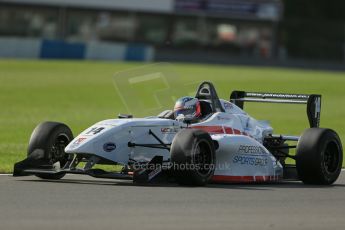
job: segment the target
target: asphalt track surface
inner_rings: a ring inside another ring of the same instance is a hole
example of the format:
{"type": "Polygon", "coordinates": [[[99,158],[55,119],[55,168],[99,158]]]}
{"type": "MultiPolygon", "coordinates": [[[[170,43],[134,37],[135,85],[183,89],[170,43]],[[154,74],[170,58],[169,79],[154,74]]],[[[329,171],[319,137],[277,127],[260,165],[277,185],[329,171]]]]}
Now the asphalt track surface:
{"type": "Polygon", "coordinates": [[[335,185],[323,187],[317,186],[306,186],[299,182],[284,182],[276,184],[264,184],[248,185],[244,184],[226,185],[209,185],[205,187],[183,187],[172,184],[145,186],[134,185],[128,181],[101,180],[79,175],[70,175],[59,181],[52,181],[42,180],[35,177],[26,177],[14,178],[10,176],[0,176],[0,230],[31,230],[44,229],[50,230],[61,229],[108,229],[222,229],[324,229],[345,229],[345,174],[344,170],[335,185]]]}

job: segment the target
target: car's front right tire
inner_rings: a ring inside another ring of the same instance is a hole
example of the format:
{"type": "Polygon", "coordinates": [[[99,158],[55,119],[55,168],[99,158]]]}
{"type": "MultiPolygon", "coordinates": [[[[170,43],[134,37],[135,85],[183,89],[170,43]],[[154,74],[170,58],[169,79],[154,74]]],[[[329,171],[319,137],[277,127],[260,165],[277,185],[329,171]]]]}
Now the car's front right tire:
{"type": "MultiPolygon", "coordinates": [[[[73,138],[72,130],[66,125],[62,123],[56,122],[43,122],[36,127],[33,132],[30,138],[27,154],[29,158],[31,154],[36,154],[36,151],[43,151],[44,155],[44,160],[46,164],[52,166],[58,162],[62,168],[66,164],[68,157],[64,150],[65,148],[73,138]]],[[[38,177],[44,179],[61,179],[66,173],[52,174],[46,174],[40,173],[38,174],[34,174],[38,177]]]]}

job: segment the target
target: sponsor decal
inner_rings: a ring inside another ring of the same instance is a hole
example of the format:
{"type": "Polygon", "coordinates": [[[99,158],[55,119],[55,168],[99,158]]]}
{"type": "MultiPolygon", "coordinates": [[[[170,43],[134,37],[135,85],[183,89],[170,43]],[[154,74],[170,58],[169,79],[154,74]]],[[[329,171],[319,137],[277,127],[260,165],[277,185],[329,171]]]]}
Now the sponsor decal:
{"type": "Polygon", "coordinates": [[[259,166],[266,166],[268,162],[268,160],[269,159],[265,158],[250,156],[241,156],[236,155],[233,159],[233,163],[238,164],[244,165],[259,166]]]}
{"type": "Polygon", "coordinates": [[[240,145],[238,151],[238,153],[243,154],[266,154],[266,152],[261,146],[249,145],[240,145]]]}
{"type": "Polygon", "coordinates": [[[180,130],[176,127],[167,127],[165,128],[161,128],[161,132],[164,133],[176,133],[180,130]]]}
{"type": "Polygon", "coordinates": [[[162,168],[161,167],[157,167],[157,168],[148,174],[148,180],[150,181],[151,180],[156,176],[162,171],[162,168]]]}
{"type": "Polygon", "coordinates": [[[308,99],[308,95],[298,94],[290,94],[272,93],[261,93],[249,92],[248,91],[247,96],[257,97],[268,98],[276,98],[293,99],[308,99]]]}
{"type": "Polygon", "coordinates": [[[87,139],[87,137],[80,137],[74,141],[71,145],[70,147],[73,148],[77,148],[81,143],[87,139]]]}
{"type": "Polygon", "coordinates": [[[83,141],[87,139],[86,137],[82,137],[78,138],[75,142],[74,140],[73,145],[78,145],[83,142],[83,141]]]}
{"type": "Polygon", "coordinates": [[[235,155],[232,161],[235,164],[248,165],[262,167],[262,166],[266,166],[269,160],[265,157],[259,155],[267,155],[265,149],[260,146],[254,145],[240,145],[238,149],[238,154],[242,154],[240,155],[235,155]]]}
{"type": "Polygon", "coordinates": [[[217,116],[217,119],[220,120],[224,120],[228,121],[232,119],[228,117],[217,116]]]}
{"type": "Polygon", "coordinates": [[[106,142],[103,146],[103,150],[106,152],[111,152],[116,149],[116,147],[115,143],[109,142],[107,144],[106,142]]]}

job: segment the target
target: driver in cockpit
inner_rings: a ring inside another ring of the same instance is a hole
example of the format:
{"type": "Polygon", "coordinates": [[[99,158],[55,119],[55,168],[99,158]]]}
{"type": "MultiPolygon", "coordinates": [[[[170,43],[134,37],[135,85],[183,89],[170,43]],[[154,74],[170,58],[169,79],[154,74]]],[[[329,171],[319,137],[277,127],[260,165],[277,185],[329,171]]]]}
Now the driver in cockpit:
{"type": "Polygon", "coordinates": [[[192,97],[187,96],[181,98],[176,101],[174,108],[174,114],[176,119],[178,120],[187,119],[191,121],[199,120],[198,119],[202,117],[201,107],[199,99],[192,97]]]}

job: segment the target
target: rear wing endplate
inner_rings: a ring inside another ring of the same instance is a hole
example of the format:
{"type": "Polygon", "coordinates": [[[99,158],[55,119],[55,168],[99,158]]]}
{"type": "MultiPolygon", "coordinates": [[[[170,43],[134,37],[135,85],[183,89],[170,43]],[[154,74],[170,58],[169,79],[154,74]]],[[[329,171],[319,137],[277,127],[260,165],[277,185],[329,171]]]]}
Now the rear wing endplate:
{"type": "Polygon", "coordinates": [[[313,94],[307,95],[309,94],[296,94],[274,93],[253,92],[237,91],[233,91],[230,97],[230,101],[242,109],[244,106],[244,102],[253,102],[276,103],[299,104],[307,104],[307,114],[310,126],[311,127],[319,127],[320,123],[321,101],[321,95],[313,94]]]}

